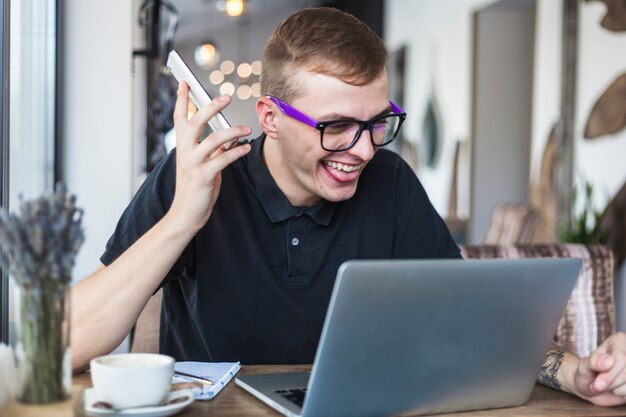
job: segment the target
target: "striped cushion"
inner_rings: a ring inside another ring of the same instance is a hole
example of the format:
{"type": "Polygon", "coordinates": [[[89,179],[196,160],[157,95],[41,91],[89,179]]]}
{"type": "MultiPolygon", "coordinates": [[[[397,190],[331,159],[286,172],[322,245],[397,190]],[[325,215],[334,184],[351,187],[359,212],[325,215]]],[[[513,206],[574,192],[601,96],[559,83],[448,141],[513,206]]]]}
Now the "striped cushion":
{"type": "Polygon", "coordinates": [[[613,282],[614,274],[613,255],[610,249],[603,245],[559,244],[538,244],[536,245],[522,245],[500,246],[493,245],[461,246],[461,251],[464,258],[526,258],[549,257],[573,257],[582,259],[583,265],[576,286],[568,303],[565,313],[560,322],[555,335],[555,342],[580,356],[588,356],[601,342],[615,331],[615,313],[613,301],[613,282]]]}

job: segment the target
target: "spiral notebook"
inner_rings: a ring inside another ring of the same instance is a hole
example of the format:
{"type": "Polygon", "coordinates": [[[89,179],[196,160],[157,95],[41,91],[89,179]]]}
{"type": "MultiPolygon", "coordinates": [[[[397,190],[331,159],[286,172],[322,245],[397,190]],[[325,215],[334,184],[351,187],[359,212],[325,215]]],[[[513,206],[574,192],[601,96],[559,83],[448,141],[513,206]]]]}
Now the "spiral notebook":
{"type": "Polygon", "coordinates": [[[203,389],[193,389],[196,400],[209,400],[215,397],[222,389],[233,377],[237,373],[241,367],[240,362],[204,362],[184,361],[175,363],[174,374],[172,381],[173,383],[188,382],[201,382],[203,389]]]}

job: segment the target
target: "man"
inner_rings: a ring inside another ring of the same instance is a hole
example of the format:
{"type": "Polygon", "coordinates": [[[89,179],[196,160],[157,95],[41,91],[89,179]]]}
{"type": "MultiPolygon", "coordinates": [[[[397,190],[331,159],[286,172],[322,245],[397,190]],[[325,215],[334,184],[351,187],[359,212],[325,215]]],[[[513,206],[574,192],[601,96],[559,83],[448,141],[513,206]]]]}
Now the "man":
{"type": "MultiPolygon", "coordinates": [[[[458,249],[413,172],[394,154],[380,148],[395,139],[405,116],[401,108],[389,101],[385,48],[378,37],[354,17],[330,8],[307,9],[290,17],[276,29],[269,40],[263,56],[263,95],[255,108],[264,134],[253,142],[226,150],[222,145],[251,133],[248,127],[238,126],[199,138],[208,120],[229,104],[229,96],[219,97],[188,120],[188,86],[180,84],[174,117],[178,147],[151,174],[124,213],[101,259],[103,266],[73,289],[72,343],[75,370],[84,368],[92,357],[110,352],[128,333],[151,294],[162,285],[164,291],[160,350],[181,360],[240,360],[244,363],[312,363],[337,269],[344,260],[358,258],[431,258],[460,257],[458,249]]],[[[616,335],[584,361],[555,348],[550,351],[539,380],[604,405],[625,403],[626,387],[624,335],[616,335]]]]}

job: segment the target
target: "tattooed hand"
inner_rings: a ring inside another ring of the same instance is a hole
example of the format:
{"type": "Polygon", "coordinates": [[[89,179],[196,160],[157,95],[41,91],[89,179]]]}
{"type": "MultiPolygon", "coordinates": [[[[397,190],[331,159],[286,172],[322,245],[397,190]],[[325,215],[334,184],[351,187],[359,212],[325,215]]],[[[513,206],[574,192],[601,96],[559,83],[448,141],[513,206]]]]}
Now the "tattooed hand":
{"type": "Polygon", "coordinates": [[[626,333],[616,333],[605,340],[589,357],[579,358],[572,354],[564,352],[557,347],[552,347],[549,351],[539,376],[538,380],[546,385],[575,394],[598,406],[613,406],[626,404],[626,333]]]}

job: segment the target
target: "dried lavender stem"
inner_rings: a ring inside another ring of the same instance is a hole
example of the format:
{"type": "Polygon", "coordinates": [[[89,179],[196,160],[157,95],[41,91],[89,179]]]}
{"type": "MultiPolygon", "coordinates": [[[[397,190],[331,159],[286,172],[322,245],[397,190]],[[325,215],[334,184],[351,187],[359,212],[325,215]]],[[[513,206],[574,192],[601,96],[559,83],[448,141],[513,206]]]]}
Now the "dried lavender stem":
{"type": "Polygon", "coordinates": [[[68,301],[65,297],[71,278],[71,273],[75,257],[84,239],[84,234],[81,226],[83,211],[75,206],[76,199],[63,184],[59,184],[55,192],[30,201],[21,200],[18,214],[11,214],[5,209],[0,209],[0,259],[2,266],[10,271],[19,291],[20,313],[18,336],[18,362],[21,380],[21,388],[17,394],[20,401],[32,404],[44,404],[64,400],[68,393],[63,385],[64,369],[64,356],[69,340],[66,322],[69,318],[68,301]]]}

